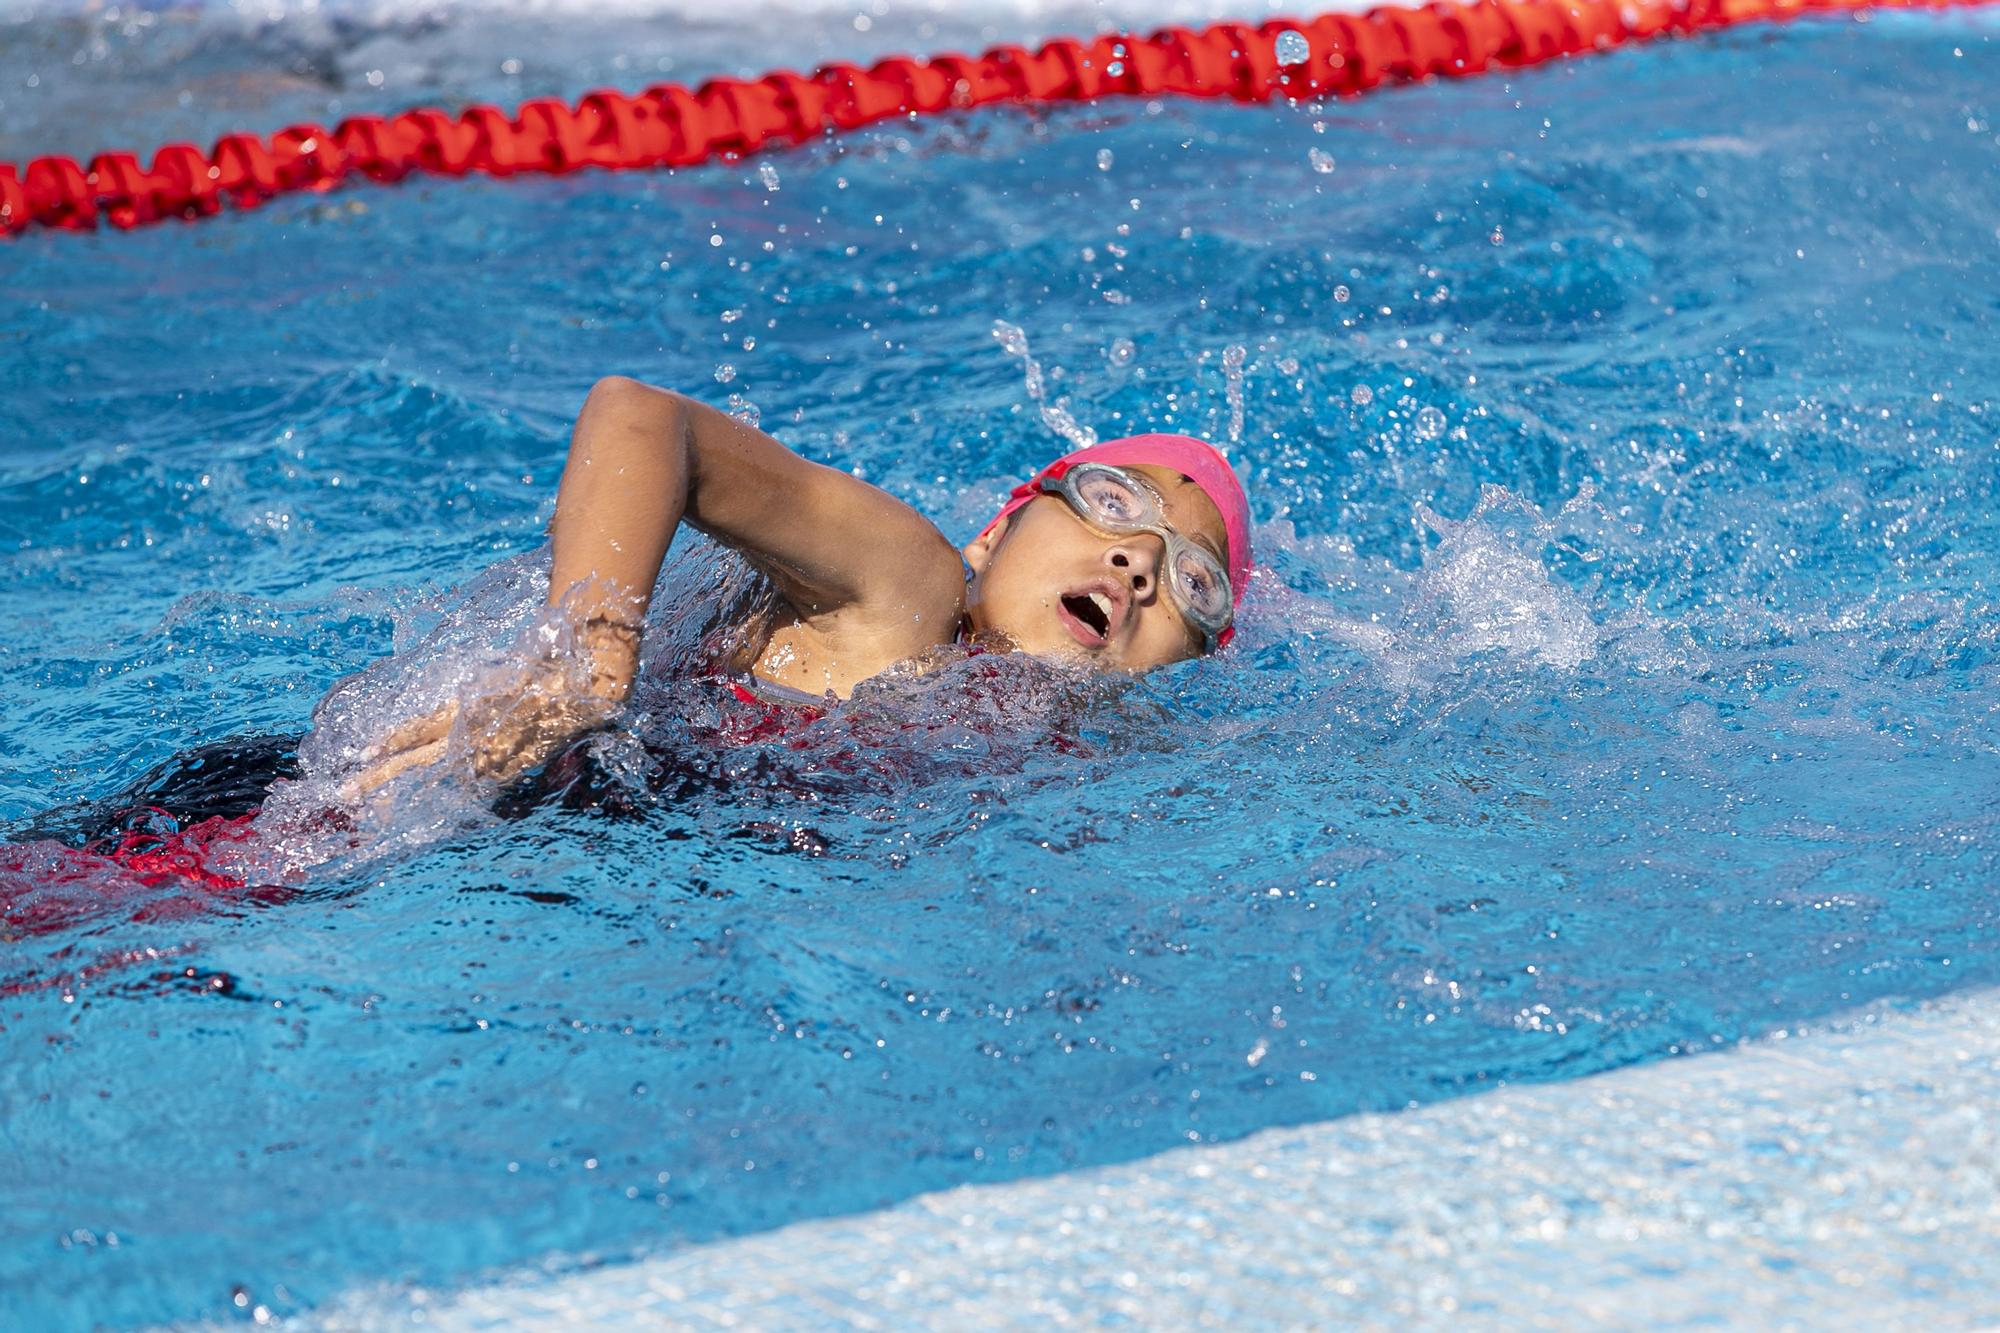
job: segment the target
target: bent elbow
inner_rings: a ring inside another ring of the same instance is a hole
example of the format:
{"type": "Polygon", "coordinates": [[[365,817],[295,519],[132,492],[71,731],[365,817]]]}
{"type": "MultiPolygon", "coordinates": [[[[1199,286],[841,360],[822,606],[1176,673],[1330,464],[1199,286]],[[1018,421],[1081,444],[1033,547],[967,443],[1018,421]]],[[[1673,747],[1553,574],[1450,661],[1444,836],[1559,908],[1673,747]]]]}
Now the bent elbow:
{"type": "Polygon", "coordinates": [[[578,421],[594,418],[632,422],[656,428],[668,433],[676,433],[675,427],[686,401],[678,394],[623,375],[609,375],[596,380],[588,394],[578,421]]]}
{"type": "Polygon", "coordinates": [[[664,396],[664,391],[653,387],[631,377],[613,374],[602,377],[593,384],[587,396],[587,404],[595,403],[599,405],[637,401],[653,396],[664,396]]]}

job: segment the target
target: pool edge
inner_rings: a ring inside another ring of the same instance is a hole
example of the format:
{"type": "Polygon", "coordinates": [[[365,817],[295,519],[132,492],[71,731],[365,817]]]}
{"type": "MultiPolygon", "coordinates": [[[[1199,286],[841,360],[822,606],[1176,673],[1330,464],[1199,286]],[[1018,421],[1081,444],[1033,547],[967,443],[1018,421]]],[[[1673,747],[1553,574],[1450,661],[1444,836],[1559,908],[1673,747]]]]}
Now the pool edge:
{"type": "Polygon", "coordinates": [[[1797,1035],[1758,1039],[1722,1053],[1637,1066],[1562,1083],[1513,1087],[1397,1113],[1357,1115],[1074,1173],[925,1194],[875,1213],[806,1222],[623,1265],[440,1292],[409,1288],[360,1289],[291,1326],[324,1329],[622,1326],[747,1327],[1022,1327],[1135,1320],[1149,1326],[1439,1325],[1473,1319],[1561,1328],[1616,1323],[1766,1325],[1803,1319],[1822,1329],[1924,1319],[1934,1326],[1971,1326],[2000,1312],[2000,1127],[1978,1109],[2000,1101],[2000,991],[1986,990],[1921,1005],[1875,1004],[1797,1035]]]}

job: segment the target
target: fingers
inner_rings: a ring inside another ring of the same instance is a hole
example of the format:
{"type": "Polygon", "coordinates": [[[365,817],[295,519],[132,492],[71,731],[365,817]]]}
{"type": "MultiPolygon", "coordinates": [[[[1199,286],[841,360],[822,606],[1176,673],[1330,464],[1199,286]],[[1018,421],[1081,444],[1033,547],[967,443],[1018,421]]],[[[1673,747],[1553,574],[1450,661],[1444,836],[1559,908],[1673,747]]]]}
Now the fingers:
{"type": "Polygon", "coordinates": [[[562,679],[545,675],[520,679],[462,706],[456,701],[398,726],[364,753],[369,765],[344,785],[343,794],[358,801],[406,772],[449,760],[465,765],[479,778],[506,783],[544,762],[570,740],[608,721],[618,711],[614,701],[595,694],[576,692],[562,679]]]}
{"type": "Polygon", "coordinates": [[[541,764],[573,739],[608,720],[615,710],[594,696],[554,695],[535,691],[519,700],[480,735],[474,750],[474,770],[480,777],[506,782],[541,764]]]}
{"type": "Polygon", "coordinates": [[[342,787],[343,796],[349,800],[357,800],[371,793],[403,772],[433,763],[444,754],[451,728],[459,714],[459,705],[453,701],[427,714],[406,721],[364,750],[363,759],[371,762],[358,774],[347,780],[342,787]]]}
{"type": "Polygon", "coordinates": [[[429,741],[412,745],[378,762],[347,782],[342,793],[352,800],[364,797],[404,772],[434,763],[445,754],[446,740],[441,736],[429,741]]]}
{"type": "Polygon", "coordinates": [[[459,715],[460,705],[454,700],[426,715],[405,721],[368,749],[367,758],[374,759],[392,757],[410,750],[443,741],[459,715]]]}

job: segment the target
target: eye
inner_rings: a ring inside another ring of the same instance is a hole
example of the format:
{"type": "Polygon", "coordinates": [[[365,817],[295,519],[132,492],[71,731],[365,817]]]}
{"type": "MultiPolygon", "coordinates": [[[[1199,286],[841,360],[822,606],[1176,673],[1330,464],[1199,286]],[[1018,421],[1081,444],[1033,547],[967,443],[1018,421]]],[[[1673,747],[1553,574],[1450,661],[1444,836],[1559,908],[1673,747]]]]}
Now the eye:
{"type": "Polygon", "coordinates": [[[1221,614],[1227,604],[1226,586],[1217,568],[1209,561],[1189,551],[1184,553],[1176,564],[1175,572],[1181,594],[1190,608],[1198,615],[1213,616],[1221,614]]]}
{"type": "Polygon", "coordinates": [[[1144,512],[1143,502],[1135,491],[1115,479],[1107,477],[1095,477],[1080,487],[1080,493],[1093,510],[1107,518],[1122,521],[1136,521],[1144,512]]]}

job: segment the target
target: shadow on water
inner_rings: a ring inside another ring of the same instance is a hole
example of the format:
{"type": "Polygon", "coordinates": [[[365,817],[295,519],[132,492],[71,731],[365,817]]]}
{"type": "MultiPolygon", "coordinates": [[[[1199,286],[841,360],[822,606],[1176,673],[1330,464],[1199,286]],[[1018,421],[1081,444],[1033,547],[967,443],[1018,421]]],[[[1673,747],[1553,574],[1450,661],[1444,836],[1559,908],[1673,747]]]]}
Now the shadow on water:
{"type": "MultiPolygon", "coordinates": [[[[34,449],[0,486],[0,624],[43,624],[35,650],[0,647],[0,808],[17,837],[81,843],[116,831],[54,795],[158,789],[165,757],[225,732],[270,732],[243,754],[281,777],[282,818],[227,854],[291,896],[200,915],[113,913],[0,944],[7,975],[158,954],[1,1002],[0,1282],[44,1325],[137,1322],[314,1304],[359,1281],[451,1282],[531,1263],[583,1263],[892,1202],[926,1190],[1124,1160],[1178,1145],[1710,1049],[1878,1000],[1989,984],[2000,770],[1989,727],[2000,652],[1991,292],[1999,288],[1991,19],[1926,17],[1746,34],[1323,108],[1139,107],[968,117],[691,173],[390,189],[136,236],[17,245],[22,339],[119,381],[90,432],[58,379],[8,399],[34,449]],[[816,724],[770,728],[684,669],[736,574],[700,547],[678,555],[631,717],[505,793],[421,783],[376,823],[307,825],[341,742],[452,688],[462,664],[526,626],[567,413],[610,370],[696,387],[970,535],[1069,418],[1107,437],[1146,423],[1230,439],[1254,497],[1262,571],[1234,651],[1135,682],[1085,682],[992,656],[878,684],[816,724]],[[119,313],[153,268],[207,299],[136,322],[119,313]],[[319,740],[288,749],[333,681],[399,652],[320,712],[319,740]]],[[[197,749],[183,757],[216,814],[246,791],[197,749]]]]}

